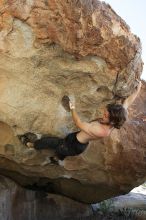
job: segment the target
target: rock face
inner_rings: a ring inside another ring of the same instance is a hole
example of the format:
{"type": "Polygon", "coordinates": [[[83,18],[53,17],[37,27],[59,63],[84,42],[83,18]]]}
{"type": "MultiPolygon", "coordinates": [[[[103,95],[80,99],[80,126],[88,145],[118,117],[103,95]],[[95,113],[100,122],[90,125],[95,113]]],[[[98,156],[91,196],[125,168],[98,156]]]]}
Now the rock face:
{"type": "Polygon", "coordinates": [[[124,97],[132,93],[133,89],[136,84],[135,78],[140,76],[142,68],[142,62],[140,57],[141,51],[141,47],[139,39],[130,32],[128,27],[122,19],[116,15],[114,11],[107,5],[98,1],[39,1],[1,1],[0,10],[1,10],[0,23],[1,32],[0,35],[1,42],[0,49],[0,80],[1,84],[0,99],[0,120],[10,125],[18,133],[22,133],[29,130],[30,131],[41,133],[48,133],[62,136],[73,130],[73,123],[69,114],[63,106],[62,99],[65,94],[75,98],[77,107],[83,119],[92,120],[101,110],[102,106],[118,97],[124,97]]]}
{"type": "MultiPolygon", "coordinates": [[[[0,118],[0,146],[0,173],[12,178],[23,186],[49,186],[46,191],[60,193],[75,199],[88,203],[100,201],[122,193],[128,192],[134,186],[141,183],[146,176],[145,151],[146,142],[145,137],[146,123],[139,119],[127,122],[123,128],[119,131],[114,130],[110,138],[95,141],[90,143],[89,147],[83,154],[76,157],[69,157],[65,159],[63,167],[47,165],[43,166],[45,158],[53,153],[50,151],[35,152],[37,151],[28,149],[20,143],[16,136],[29,131],[35,133],[48,134],[63,137],[68,133],[77,130],[67,109],[64,97],[68,95],[76,100],[77,111],[82,119],[87,121],[101,116],[103,108],[106,104],[116,101],[120,102],[132,93],[137,85],[135,78],[139,78],[142,70],[141,51],[140,40],[130,32],[129,28],[121,18],[107,5],[98,1],[85,0],[81,1],[52,0],[18,1],[9,0],[0,2],[0,118]]],[[[136,106],[139,112],[142,107],[144,115],[146,109],[144,105],[146,95],[140,95],[141,106],[136,106]]],[[[146,92],[146,86],[144,81],[142,94],[146,92]]],[[[131,110],[131,120],[135,113],[131,110]]]]}
{"type": "Polygon", "coordinates": [[[42,192],[37,192],[29,190],[24,189],[19,186],[12,181],[2,176],[0,176],[0,217],[1,220],[7,220],[5,219],[14,220],[16,219],[21,220],[27,220],[25,219],[34,220],[45,220],[70,218],[75,217],[73,218],[85,217],[89,216],[92,214],[92,210],[90,206],[88,205],[77,202],[65,197],[57,195],[49,194],[48,195],[42,192]]]}

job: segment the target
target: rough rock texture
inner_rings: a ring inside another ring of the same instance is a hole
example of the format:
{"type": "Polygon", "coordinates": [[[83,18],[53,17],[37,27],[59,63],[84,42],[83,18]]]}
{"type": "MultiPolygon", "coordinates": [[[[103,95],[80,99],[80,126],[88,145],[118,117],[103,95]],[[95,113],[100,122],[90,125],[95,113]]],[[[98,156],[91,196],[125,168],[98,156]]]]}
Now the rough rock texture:
{"type": "MultiPolygon", "coordinates": [[[[43,166],[44,159],[53,152],[49,151],[36,152],[21,145],[15,135],[30,131],[37,133],[54,135],[63,137],[68,133],[76,130],[63,97],[67,95],[76,100],[77,110],[83,120],[91,120],[102,114],[103,107],[108,103],[116,101],[120,102],[134,91],[137,84],[136,78],[139,78],[142,70],[141,51],[140,40],[130,32],[129,28],[121,18],[107,5],[99,1],[83,0],[76,1],[64,0],[27,0],[23,1],[7,0],[0,2],[0,122],[0,146],[0,173],[10,177],[24,186],[45,186],[46,191],[60,193],[75,199],[88,203],[100,201],[129,191],[134,186],[141,183],[146,177],[145,149],[146,143],[145,137],[146,125],[141,119],[127,122],[119,132],[114,130],[110,138],[100,140],[92,142],[86,151],[81,156],[65,158],[64,167],[47,165],[43,166]]],[[[138,111],[145,113],[145,95],[146,87],[145,82],[139,101],[141,105],[136,106],[138,111]]]]}
{"type": "Polygon", "coordinates": [[[77,202],[65,197],[57,195],[42,193],[44,192],[37,192],[29,190],[22,188],[16,184],[12,181],[2,176],[0,176],[0,219],[3,220],[27,220],[25,219],[34,220],[40,220],[65,219],[65,218],[69,219],[73,217],[76,218],[81,218],[89,216],[93,213],[91,207],[88,205],[77,202]]]}
{"type": "Polygon", "coordinates": [[[62,102],[63,95],[69,95],[75,97],[78,109],[84,119],[91,120],[99,113],[102,106],[118,97],[124,97],[130,94],[136,85],[135,78],[141,74],[142,66],[142,62],[140,57],[141,51],[141,47],[139,39],[130,32],[128,27],[122,19],[116,15],[114,11],[107,5],[98,1],[68,1],[62,0],[40,1],[16,1],[13,0],[9,1],[1,1],[0,6],[0,40],[0,81],[1,85],[0,96],[0,120],[10,125],[18,133],[29,131],[41,133],[48,133],[62,136],[73,130],[73,124],[71,121],[70,114],[66,111],[62,102]]]}

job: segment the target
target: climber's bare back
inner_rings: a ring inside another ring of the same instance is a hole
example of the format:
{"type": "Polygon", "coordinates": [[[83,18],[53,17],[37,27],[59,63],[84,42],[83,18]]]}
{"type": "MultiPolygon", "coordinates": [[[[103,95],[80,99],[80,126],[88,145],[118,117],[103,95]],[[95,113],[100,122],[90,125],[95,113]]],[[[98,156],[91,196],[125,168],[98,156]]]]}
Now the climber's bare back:
{"type": "Polygon", "coordinates": [[[82,130],[78,133],[77,134],[77,138],[80,143],[86,143],[92,140],[99,139],[97,138],[109,136],[110,133],[112,129],[112,127],[108,125],[100,124],[98,121],[94,122],[96,121],[89,123],[88,123],[84,125],[84,129],[80,129],[82,130]]]}

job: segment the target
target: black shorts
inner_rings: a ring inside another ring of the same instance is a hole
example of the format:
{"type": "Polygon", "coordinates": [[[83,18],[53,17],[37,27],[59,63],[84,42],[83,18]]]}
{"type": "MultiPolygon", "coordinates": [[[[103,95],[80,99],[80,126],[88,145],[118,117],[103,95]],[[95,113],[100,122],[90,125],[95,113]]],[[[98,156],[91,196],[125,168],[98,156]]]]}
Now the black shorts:
{"type": "Polygon", "coordinates": [[[60,158],[60,159],[64,159],[67,156],[74,156],[79,154],[83,152],[86,148],[88,144],[88,143],[85,144],[81,143],[78,141],[76,136],[78,132],[74,132],[69,134],[63,139],[56,137],[43,137],[40,139],[34,142],[34,145],[35,149],[39,150],[44,149],[48,149],[50,148],[55,150],[57,154],[60,158]]]}

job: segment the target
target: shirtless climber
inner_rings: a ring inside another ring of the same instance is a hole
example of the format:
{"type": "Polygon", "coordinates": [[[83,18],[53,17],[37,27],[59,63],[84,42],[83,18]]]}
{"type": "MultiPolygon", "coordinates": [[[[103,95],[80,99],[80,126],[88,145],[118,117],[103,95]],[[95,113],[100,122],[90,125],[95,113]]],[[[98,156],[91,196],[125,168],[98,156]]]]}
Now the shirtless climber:
{"type": "MultiPolygon", "coordinates": [[[[86,148],[89,142],[89,141],[97,139],[100,137],[106,137],[110,135],[111,131],[115,128],[119,129],[123,125],[126,120],[127,116],[127,108],[130,106],[137,96],[141,88],[141,83],[140,81],[135,92],[124,101],[123,105],[119,104],[108,104],[105,109],[104,112],[103,116],[101,119],[97,119],[89,123],[81,120],[76,111],[74,103],[73,103],[69,101],[69,105],[73,120],[75,124],[75,125],[81,130],[76,132],[68,134],[64,139],[56,137],[41,137],[40,139],[36,139],[36,135],[31,133],[27,133],[23,135],[18,136],[22,142],[29,147],[33,147],[37,150],[45,149],[52,148],[50,149],[55,149],[57,157],[61,160],[62,160],[67,156],[74,156],[82,153],[86,148]]],[[[54,162],[55,158],[54,156],[51,161],[54,162]]]]}

